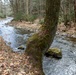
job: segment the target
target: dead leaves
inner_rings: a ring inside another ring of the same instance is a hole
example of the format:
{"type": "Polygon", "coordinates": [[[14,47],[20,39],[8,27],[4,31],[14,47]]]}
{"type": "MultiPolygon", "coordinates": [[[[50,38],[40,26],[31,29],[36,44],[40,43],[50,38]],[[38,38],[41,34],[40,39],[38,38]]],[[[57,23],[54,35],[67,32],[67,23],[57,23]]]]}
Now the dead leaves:
{"type": "Polygon", "coordinates": [[[27,63],[25,57],[25,55],[24,54],[20,54],[12,52],[10,48],[7,46],[6,45],[0,36],[1,41],[0,39],[1,44],[0,47],[1,47],[0,52],[0,75],[25,75],[26,74],[25,71],[24,67],[26,66],[23,66],[27,63]]]}

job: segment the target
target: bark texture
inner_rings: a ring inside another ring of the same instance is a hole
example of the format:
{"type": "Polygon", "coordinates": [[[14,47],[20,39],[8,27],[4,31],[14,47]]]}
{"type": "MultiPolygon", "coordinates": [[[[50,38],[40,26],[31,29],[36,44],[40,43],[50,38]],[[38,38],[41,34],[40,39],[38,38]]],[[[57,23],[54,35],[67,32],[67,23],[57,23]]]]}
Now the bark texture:
{"type": "Polygon", "coordinates": [[[75,24],[76,22],[76,0],[74,0],[74,5],[75,17],[75,24]]]}
{"type": "Polygon", "coordinates": [[[39,32],[35,34],[31,37],[28,39],[27,47],[25,53],[27,56],[27,57],[28,64],[25,65],[29,68],[27,70],[29,73],[29,75],[45,75],[43,71],[42,64],[42,60],[43,54],[50,46],[54,38],[56,32],[58,20],[59,12],[60,4],[60,0],[46,0],[46,14],[44,26],[43,24],[39,32]],[[30,67],[28,67],[29,64],[30,67]]]}
{"type": "Polygon", "coordinates": [[[74,23],[75,27],[75,31],[76,29],[76,0],[74,0],[74,5],[75,17],[75,25],[74,23]]]}

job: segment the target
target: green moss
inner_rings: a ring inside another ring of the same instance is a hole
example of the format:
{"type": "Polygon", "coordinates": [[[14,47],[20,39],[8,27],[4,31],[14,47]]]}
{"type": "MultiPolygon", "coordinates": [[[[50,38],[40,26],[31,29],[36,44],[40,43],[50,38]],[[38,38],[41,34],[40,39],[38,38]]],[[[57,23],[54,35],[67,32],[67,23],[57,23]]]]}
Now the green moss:
{"type": "Polygon", "coordinates": [[[29,38],[28,37],[27,45],[29,42],[36,41],[37,41],[38,37],[38,36],[39,35],[35,34],[29,38]]]}
{"type": "Polygon", "coordinates": [[[26,49],[22,46],[19,46],[18,49],[22,50],[26,49]]]}
{"type": "Polygon", "coordinates": [[[48,50],[45,54],[47,57],[52,56],[56,58],[62,58],[62,53],[60,49],[56,48],[52,48],[48,49],[48,50]]]}
{"type": "Polygon", "coordinates": [[[60,49],[56,48],[52,48],[47,51],[50,52],[50,51],[56,53],[60,53],[61,52],[60,49]]]}

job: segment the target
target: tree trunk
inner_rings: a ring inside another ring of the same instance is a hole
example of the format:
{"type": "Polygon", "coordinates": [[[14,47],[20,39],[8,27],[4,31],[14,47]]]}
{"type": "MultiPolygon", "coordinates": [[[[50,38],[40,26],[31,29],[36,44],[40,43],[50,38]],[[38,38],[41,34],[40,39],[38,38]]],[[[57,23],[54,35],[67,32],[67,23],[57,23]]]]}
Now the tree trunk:
{"type": "Polygon", "coordinates": [[[26,0],[26,15],[29,15],[29,0],[26,0]]]}
{"type": "Polygon", "coordinates": [[[68,25],[69,20],[68,15],[69,17],[69,12],[68,14],[69,10],[68,7],[69,9],[69,4],[68,0],[64,0],[65,2],[64,6],[65,4],[64,9],[64,24],[66,27],[70,25],[68,25]]]}
{"type": "Polygon", "coordinates": [[[75,18],[75,23],[76,21],[76,0],[74,0],[74,6],[75,18]]]}
{"type": "Polygon", "coordinates": [[[75,27],[75,31],[76,29],[76,0],[74,0],[74,6],[75,18],[75,25],[74,23],[75,27]]]}
{"type": "MultiPolygon", "coordinates": [[[[57,28],[58,19],[59,13],[60,4],[60,0],[47,0],[46,3],[46,14],[44,26],[43,24],[39,32],[33,35],[33,36],[28,39],[27,47],[25,53],[27,55],[27,59],[28,63],[26,65],[28,68],[29,75],[45,75],[43,71],[42,64],[42,58],[43,54],[50,46],[53,41],[57,28]],[[29,68],[28,66],[29,64],[29,68]]],[[[26,70],[26,67],[25,68],[26,70]]]]}

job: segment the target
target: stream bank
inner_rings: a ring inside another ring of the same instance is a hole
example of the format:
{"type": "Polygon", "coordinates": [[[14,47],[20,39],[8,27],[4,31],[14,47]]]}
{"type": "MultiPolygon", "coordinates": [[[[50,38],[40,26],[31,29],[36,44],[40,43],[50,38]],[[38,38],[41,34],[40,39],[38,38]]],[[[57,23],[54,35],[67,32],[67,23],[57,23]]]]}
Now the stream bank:
{"type": "MultiPolygon", "coordinates": [[[[10,18],[10,17],[3,20],[0,21],[0,36],[3,38],[5,47],[1,46],[3,47],[1,51],[0,49],[0,71],[1,75],[5,75],[6,72],[9,75],[25,75],[25,71],[26,71],[24,67],[25,67],[25,65],[27,62],[26,56],[24,54],[24,50],[18,50],[18,47],[22,45],[22,46],[26,48],[26,43],[27,39],[32,35],[31,33],[33,32],[29,32],[29,31],[18,28],[12,27],[6,24],[6,23],[10,22],[13,18],[10,18]],[[13,51],[10,51],[10,49],[8,49],[6,45],[10,46],[11,47],[13,51]]],[[[53,58],[52,57],[48,58],[44,56],[43,61],[43,68],[46,75],[76,75],[76,43],[74,39],[76,38],[70,38],[65,35],[64,35],[57,33],[55,37],[51,47],[56,47],[62,50],[62,55],[63,55],[62,59],[58,60],[53,58]],[[74,40],[71,40],[72,39],[74,40]]],[[[0,41],[1,43],[2,46],[2,40],[0,41]]]]}

